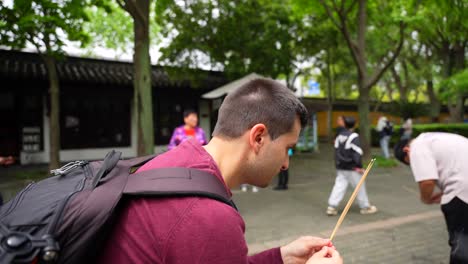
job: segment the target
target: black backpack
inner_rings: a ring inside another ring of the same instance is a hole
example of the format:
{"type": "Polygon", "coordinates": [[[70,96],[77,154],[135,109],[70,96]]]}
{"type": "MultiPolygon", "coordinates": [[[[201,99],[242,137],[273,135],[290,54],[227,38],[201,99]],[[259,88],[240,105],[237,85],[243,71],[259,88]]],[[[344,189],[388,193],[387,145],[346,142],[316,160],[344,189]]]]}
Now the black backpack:
{"type": "Polygon", "coordinates": [[[224,202],[237,210],[223,184],[215,177],[203,171],[185,168],[165,168],[133,173],[142,165],[155,156],[121,160],[121,152],[110,151],[103,161],[79,161],[71,162],[59,169],[50,172],[54,176],[35,183],[31,183],[8,202],[0,207],[0,263],[85,263],[94,262],[99,255],[100,250],[99,246],[103,244],[118,211],[119,202],[126,196],[149,196],[153,197],[186,196],[202,196],[224,202]]]}

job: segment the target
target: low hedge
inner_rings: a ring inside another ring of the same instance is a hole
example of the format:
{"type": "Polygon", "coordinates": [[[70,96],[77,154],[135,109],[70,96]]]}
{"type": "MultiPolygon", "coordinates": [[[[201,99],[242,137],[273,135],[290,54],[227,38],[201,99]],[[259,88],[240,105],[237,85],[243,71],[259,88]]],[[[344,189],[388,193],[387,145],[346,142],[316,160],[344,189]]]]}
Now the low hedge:
{"type": "MultiPolygon", "coordinates": [[[[458,134],[468,138],[468,123],[461,123],[447,124],[436,123],[432,124],[417,124],[413,125],[413,129],[412,138],[416,138],[419,134],[427,132],[444,132],[458,134]]],[[[400,126],[395,124],[392,136],[390,141],[390,145],[393,146],[400,138],[400,132],[399,134],[400,126]]],[[[372,137],[372,146],[379,147],[379,137],[378,133],[374,126],[371,131],[372,137]]]]}

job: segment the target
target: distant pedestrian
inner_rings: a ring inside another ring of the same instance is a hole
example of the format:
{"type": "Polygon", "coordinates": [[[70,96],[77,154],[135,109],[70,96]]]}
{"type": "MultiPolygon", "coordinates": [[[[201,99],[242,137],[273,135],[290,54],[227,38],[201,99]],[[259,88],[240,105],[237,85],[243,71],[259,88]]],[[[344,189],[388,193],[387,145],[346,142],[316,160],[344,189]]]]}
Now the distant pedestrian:
{"type": "MultiPolygon", "coordinates": [[[[332,216],[338,214],[337,207],[345,195],[349,182],[354,189],[361,178],[364,171],[362,167],[362,159],[363,151],[360,146],[359,135],[353,131],[355,124],[355,119],[352,117],[344,117],[345,129],[339,134],[335,140],[335,161],[337,172],[337,174],[333,188],[328,201],[327,215],[332,216]]],[[[357,200],[361,214],[373,214],[377,212],[377,208],[369,203],[365,183],[364,183],[359,190],[357,196],[357,200]]]]}
{"type": "MultiPolygon", "coordinates": [[[[278,185],[273,189],[276,190],[287,190],[288,188],[289,170],[289,166],[287,169],[283,170],[282,169],[279,174],[278,185]]],[[[288,148],[288,155],[290,158],[293,154],[293,151],[291,147],[289,150],[288,148]]]]}
{"type": "Polygon", "coordinates": [[[390,157],[389,146],[390,139],[393,132],[393,125],[388,121],[387,117],[383,116],[379,118],[376,129],[379,135],[380,140],[379,141],[383,156],[387,159],[390,157]]]}
{"type": "Polygon", "coordinates": [[[195,138],[197,142],[201,145],[206,145],[207,143],[206,137],[204,132],[202,128],[198,127],[198,117],[196,111],[190,109],[183,112],[184,121],[184,125],[177,127],[174,131],[169,143],[168,150],[173,149],[181,143],[191,138],[195,138]]]}
{"type": "Polygon", "coordinates": [[[4,205],[3,204],[3,197],[1,193],[0,194],[0,206],[4,205]]]}
{"type": "Polygon", "coordinates": [[[337,120],[337,124],[335,138],[344,130],[346,130],[344,122],[344,118],[341,114],[340,116],[338,116],[337,120]]]}
{"type": "Polygon", "coordinates": [[[400,129],[401,131],[400,139],[402,140],[406,140],[410,139],[412,135],[413,129],[412,119],[410,118],[406,118],[400,129]]]}
{"type": "Polygon", "coordinates": [[[441,208],[444,215],[449,234],[449,244],[451,247],[450,264],[455,264],[468,263],[468,146],[468,139],[459,135],[447,133],[433,133],[423,133],[413,140],[402,140],[395,147],[395,157],[402,162],[410,166],[415,180],[419,184],[420,195],[422,202],[428,204],[441,204],[441,208]],[[441,192],[435,190],[437,185],[440,188],[441,192]]]}

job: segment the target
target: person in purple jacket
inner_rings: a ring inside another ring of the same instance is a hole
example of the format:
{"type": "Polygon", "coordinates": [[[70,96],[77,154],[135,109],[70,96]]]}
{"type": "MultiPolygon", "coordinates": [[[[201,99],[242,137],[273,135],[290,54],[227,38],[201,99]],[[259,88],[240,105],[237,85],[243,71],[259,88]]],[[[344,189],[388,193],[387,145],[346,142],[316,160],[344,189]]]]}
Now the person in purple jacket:
{"type": "Polygon", "coordinates": [[[198,124],[198,119],[197,112],[193,110],[189,109],[184,111],[183,115],[184,119],[184,124],[176,128],[175,129],[171,138],[168,147],[168,151],[174,148],[180,144],[188,139],[193,138],[202,145],[206,145],[207,141],[203,129],[197,126],[198,124]]]}
{"type": "MultiPolygon", "coordinates": [[[[245,223],[239,212],[225,203],[205,197],[127,197],[126,202],[121,209],[97,263],[148,263],[183,264],[187,263],[240,264],[278,264],[282,263],[295,264],[343,264],[342,258],[329,239],[307,236],[301,237],[286,245],[266,250],[250,256],[247,244],[244,237],[245,223]]],[[[294,147],[298,140],[300,130],[307,122],[307,111],[305,107],[287,87],[273,80],[260,78],[253,80],[241,86],[227,95],[219,110],[218,119],[213,133],[213,137],[207,145],[203,146],[194,138],[187,140],[172,150],[157,156],[138,169],[139,172],[165,167],[181,167],[198,169],[209,173],[206,177],[213,177],[223,184],[228,194],[232,195],[230,190],[244,183],[260,187],[267,187],[274,176],[289,166],[288,149],[294,147]]]]}

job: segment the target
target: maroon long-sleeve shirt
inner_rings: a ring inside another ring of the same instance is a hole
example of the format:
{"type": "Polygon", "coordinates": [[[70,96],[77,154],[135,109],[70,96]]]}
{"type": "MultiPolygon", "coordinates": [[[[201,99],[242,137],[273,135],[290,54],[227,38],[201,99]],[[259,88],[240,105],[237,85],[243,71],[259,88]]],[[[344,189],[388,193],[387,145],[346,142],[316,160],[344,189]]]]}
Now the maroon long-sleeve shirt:
{"type": "MultiPolygon", "coordinates": [[[[221,202],[207,198],[193,197],[185,197],[183,198],[138,198],[128,201],[120,214],[112,232],[104,247],[99,263],[178,263],[182,264],[193,263],[211,263],[215,264],[232,263],[267,263],[271,264],[282,263],[280,249],[276,248],[268,250],[252,256],[247,256],[248,250],[244,236],[245,224],[240,214],[231,207],[221,202]]],[[[200,169],[210,173],[224,183],[222,176],[216,164],[210,155],[196,142],[189,140],[170,151],[158,156],[139,169],[141,171],[164,167],[183,167],[200,169]]],[[[227,192],[232,195],[226,185],[227,192]]]]}

